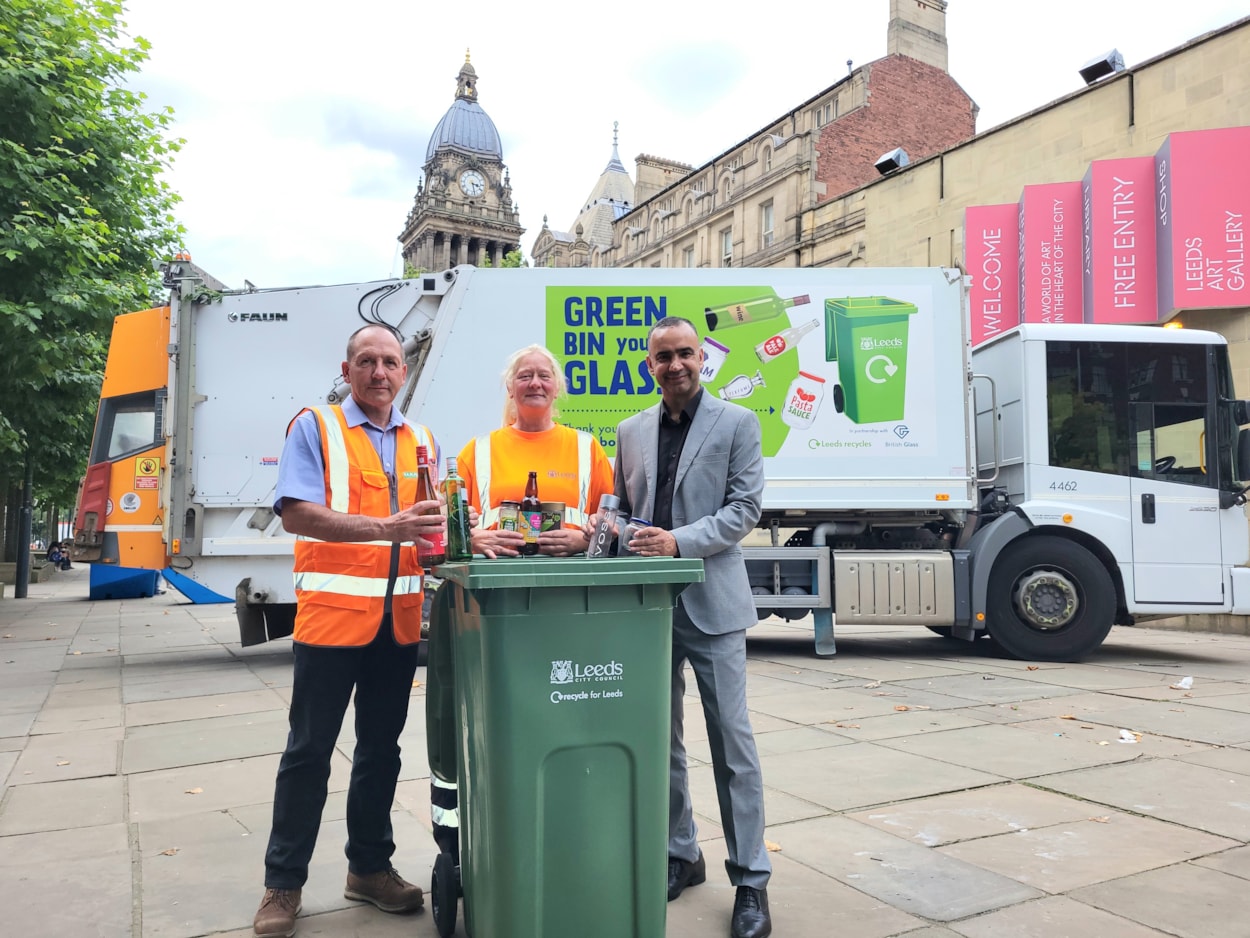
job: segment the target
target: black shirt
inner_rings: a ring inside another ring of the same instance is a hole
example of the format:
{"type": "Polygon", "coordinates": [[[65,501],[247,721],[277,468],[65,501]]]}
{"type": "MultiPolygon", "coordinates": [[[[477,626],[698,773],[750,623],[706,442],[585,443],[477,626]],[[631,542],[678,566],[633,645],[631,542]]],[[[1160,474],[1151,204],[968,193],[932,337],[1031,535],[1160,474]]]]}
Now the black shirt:
{"type": "Polygon", "coordinates": [[[666,407],[661,407],[658,441],[657,478],[655,513],[652,524],[665,530],[672,530],[672,501],[674,493],[676,472],[690,427],[704,391],[701,387],[683,409],[677,419],[670,418],[666,407]]]}

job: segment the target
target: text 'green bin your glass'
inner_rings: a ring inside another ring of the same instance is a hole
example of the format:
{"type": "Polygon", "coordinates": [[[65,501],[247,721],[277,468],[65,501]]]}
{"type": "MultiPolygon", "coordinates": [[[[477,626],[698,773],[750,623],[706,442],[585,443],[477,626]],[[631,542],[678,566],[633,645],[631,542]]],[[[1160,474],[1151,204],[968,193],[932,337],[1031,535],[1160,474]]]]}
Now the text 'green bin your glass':
{"type": "Polygon", "coordinates": [[[907,363],[909,317],[918,311],[914,304],[879,296],[833,298],[825,301],[826,361],[837,361],[840,393],[835,393],[835,406],[853,422],[859,424],[899,421],[904,418],[907,363]]]}

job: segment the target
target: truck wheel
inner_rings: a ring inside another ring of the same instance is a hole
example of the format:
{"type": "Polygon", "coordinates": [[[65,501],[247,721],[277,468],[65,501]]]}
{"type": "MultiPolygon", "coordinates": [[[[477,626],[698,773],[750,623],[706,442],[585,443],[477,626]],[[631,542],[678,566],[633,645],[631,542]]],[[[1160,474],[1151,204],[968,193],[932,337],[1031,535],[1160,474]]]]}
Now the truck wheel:
{"type": "Polygon", "coordinates": [[[988,631],[992,639],[1009,654],[1018,659],[1065,662],[1078,660],[1099,646],[1109,632],[1115,612],[1115,589],[1110,575],[1098,559],[1085,547],[1061,537],[1041,535],[1028,537],[1009,545],[996,560],[990,578],[987,596],[988,631]]]}

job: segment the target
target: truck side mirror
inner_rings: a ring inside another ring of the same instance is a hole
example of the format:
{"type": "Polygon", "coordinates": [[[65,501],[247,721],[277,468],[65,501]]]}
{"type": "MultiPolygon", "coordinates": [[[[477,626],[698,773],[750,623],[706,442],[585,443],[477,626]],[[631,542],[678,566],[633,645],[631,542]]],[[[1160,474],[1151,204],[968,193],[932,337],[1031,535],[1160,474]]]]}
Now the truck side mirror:
{"type": "Polygon", "coordinates": [[[1236,462],[1237,478],[1239,482],[1250,482],[1250,429],[1242,429],[1238,431],[1237,440],[1236,462]]]}

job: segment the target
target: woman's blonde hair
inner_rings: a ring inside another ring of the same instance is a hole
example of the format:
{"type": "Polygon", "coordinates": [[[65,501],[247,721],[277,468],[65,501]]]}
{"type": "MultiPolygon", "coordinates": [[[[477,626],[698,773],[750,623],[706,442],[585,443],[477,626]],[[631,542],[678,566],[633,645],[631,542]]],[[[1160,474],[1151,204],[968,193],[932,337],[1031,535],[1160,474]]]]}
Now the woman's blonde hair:
{"type": "MultiPolygon", "coordinates": [[[[520,369],[521,360],[535,353],[545,360],[554,378],[557,398],[565,393],[567,386],[564,372],[554,354],[540,344],[532,344],[515,351],[508,359],[501,375],[505,392],[505,401],[503,413],[503,427],[510,427],[516,422],[518,415],[517,408],[512,396],[514,381],[520,369]]],[[[553,416],[557,413],[553,404],[553,416]]]]}

